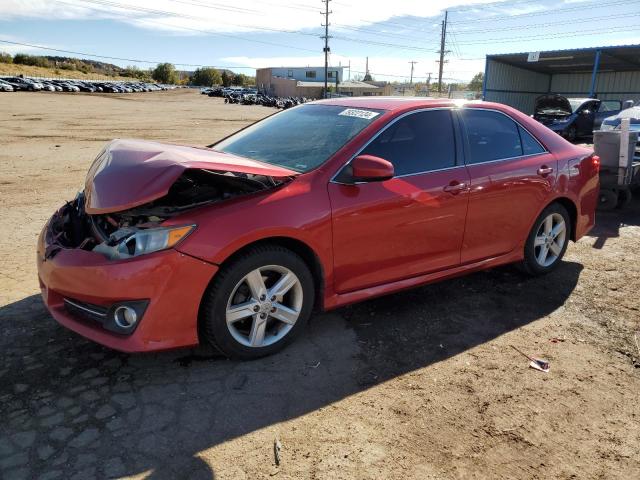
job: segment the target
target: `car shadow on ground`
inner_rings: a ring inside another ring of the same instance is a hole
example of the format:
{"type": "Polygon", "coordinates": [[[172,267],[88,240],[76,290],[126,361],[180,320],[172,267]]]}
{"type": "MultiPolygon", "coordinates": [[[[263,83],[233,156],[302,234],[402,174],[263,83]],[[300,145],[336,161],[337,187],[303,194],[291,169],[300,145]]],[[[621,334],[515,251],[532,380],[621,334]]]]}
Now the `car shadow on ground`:
{"type": "Polygon", "coordinates": [[[635,190],[630,204],[620,209],[616,209],[612,211],[598,211],[596,214],[596,225],[588,236],[595,237],[592,248],[602,249],[609,238],[615,238],[620,236],[620,228],[626,226],[640,226],[640,190],[635,190]]]}
{"type": "Polygon", "coordinates": [[[400,375],[439,362],[544,317],[565,303],[578,281],[583,266],[568,261],[544,278],[526,278],[512,267],[500,268],[380,298],[314,317],[304,337],[278,355],[251,362],[234,362],[188,350],[144,355],[124,355],[93,344],[57,325],[44,309],[39,297],[34,295],[0,308],[0,346],[5,358],[0,368],[0,478],[37,478],[46,472],[53,478],[109,478],[146,472],[154,479],[212,479],[221,465],[210,465],[199,458],[198,453],[226,441],[311,412],[400,375]]]}

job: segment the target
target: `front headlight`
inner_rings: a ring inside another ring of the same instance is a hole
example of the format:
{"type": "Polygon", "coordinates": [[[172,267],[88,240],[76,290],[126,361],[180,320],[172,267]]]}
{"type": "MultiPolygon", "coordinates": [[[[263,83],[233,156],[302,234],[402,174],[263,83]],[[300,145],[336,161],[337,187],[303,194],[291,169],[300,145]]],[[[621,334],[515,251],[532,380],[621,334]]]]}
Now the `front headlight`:
{"type": "Polygon", "coordinates": [[[124,228],[115,232],[104,242],[96,246],[93,251],[104,255],[111,260],[120,259],[126,259],[167,249],[175,246],[179,243],[195,229],[196,225],[188,225],[190,226],[167,227],[151,228],[147,229],[131,228],[124,228]]]}
{"type": "Polygon", "coordinates": [[[613,125],[602,123],[600,129],[602,131],[607,131],[614,130],[615,128],[615,126],[613,125]]]}
{"type": "Polygon", "coordinates": [[[565,118],[558,118],[553,120],[553,124],[561,124],[566,123],[571,119],[565,118]]]}

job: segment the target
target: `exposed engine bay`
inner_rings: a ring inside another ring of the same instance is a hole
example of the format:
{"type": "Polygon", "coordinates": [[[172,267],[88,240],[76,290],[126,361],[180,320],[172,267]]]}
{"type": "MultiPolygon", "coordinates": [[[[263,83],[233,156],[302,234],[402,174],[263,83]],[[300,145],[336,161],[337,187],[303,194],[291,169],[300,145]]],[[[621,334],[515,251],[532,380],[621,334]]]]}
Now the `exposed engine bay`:
{"type": "Polygon", "coordinates": [[[85,197],[83,192],[79,193],[74,200],[66,204],[51,218],[47,232],[47,243],[49,247],[45,257],[51,257],[61,248],[77,248],[100,253],[111,259],[120,259],[129,258],[141,253],[148,253],[170,247],[170,242],[178,235],[186,236],[195,226],[175,228],[162,227],[163,222],[188,210],[232,199],[241,196],[278,187],[288,182],[289,178],[274,178],[269,176],[229,172],[222,172],[200,169],[187,169],[173,184],[166,195],[151,202],[120,212],[90,215],[85,212],[85,197]]]}

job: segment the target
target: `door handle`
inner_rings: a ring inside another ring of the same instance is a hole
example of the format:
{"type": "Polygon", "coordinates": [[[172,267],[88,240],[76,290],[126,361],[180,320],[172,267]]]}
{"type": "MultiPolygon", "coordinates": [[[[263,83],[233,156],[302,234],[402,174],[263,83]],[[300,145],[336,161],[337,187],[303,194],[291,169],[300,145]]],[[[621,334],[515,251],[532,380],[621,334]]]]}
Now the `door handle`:
{"type": "Polygon", "coordinates": [[[549,167],[545,165],[543,165],[537,170],[537,174],[541,176],[545,176],[550,174],[555,170],[551,167],[549,167]]]}
{"type": "Polygon", "coordinates": [[[443,188],[444,191],[455,195],[459,193],[468,189],[468,185],[465,183],[456,181],[452,181],[451,183],[443,188]]]}

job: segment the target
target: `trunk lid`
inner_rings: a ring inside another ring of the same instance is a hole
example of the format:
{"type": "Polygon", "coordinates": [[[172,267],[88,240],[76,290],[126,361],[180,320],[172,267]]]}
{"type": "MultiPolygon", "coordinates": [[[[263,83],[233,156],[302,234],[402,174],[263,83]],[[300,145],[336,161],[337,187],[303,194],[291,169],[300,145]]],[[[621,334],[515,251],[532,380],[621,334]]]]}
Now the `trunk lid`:
{"type": "Polygon", "coordinates": [[[102,214],[127,210],[150,202],[166,195],[173,184],[188,169],[203,170],[227,173],[258,175],[280,178],[296,176],[300,173],[288,169],[217,151],[209,148],[167,144],[158,142],[137,140],[115,140],[110,142],[92,164],[87,174],[85,185],[85,211],[90,214],[102,214]]]}

